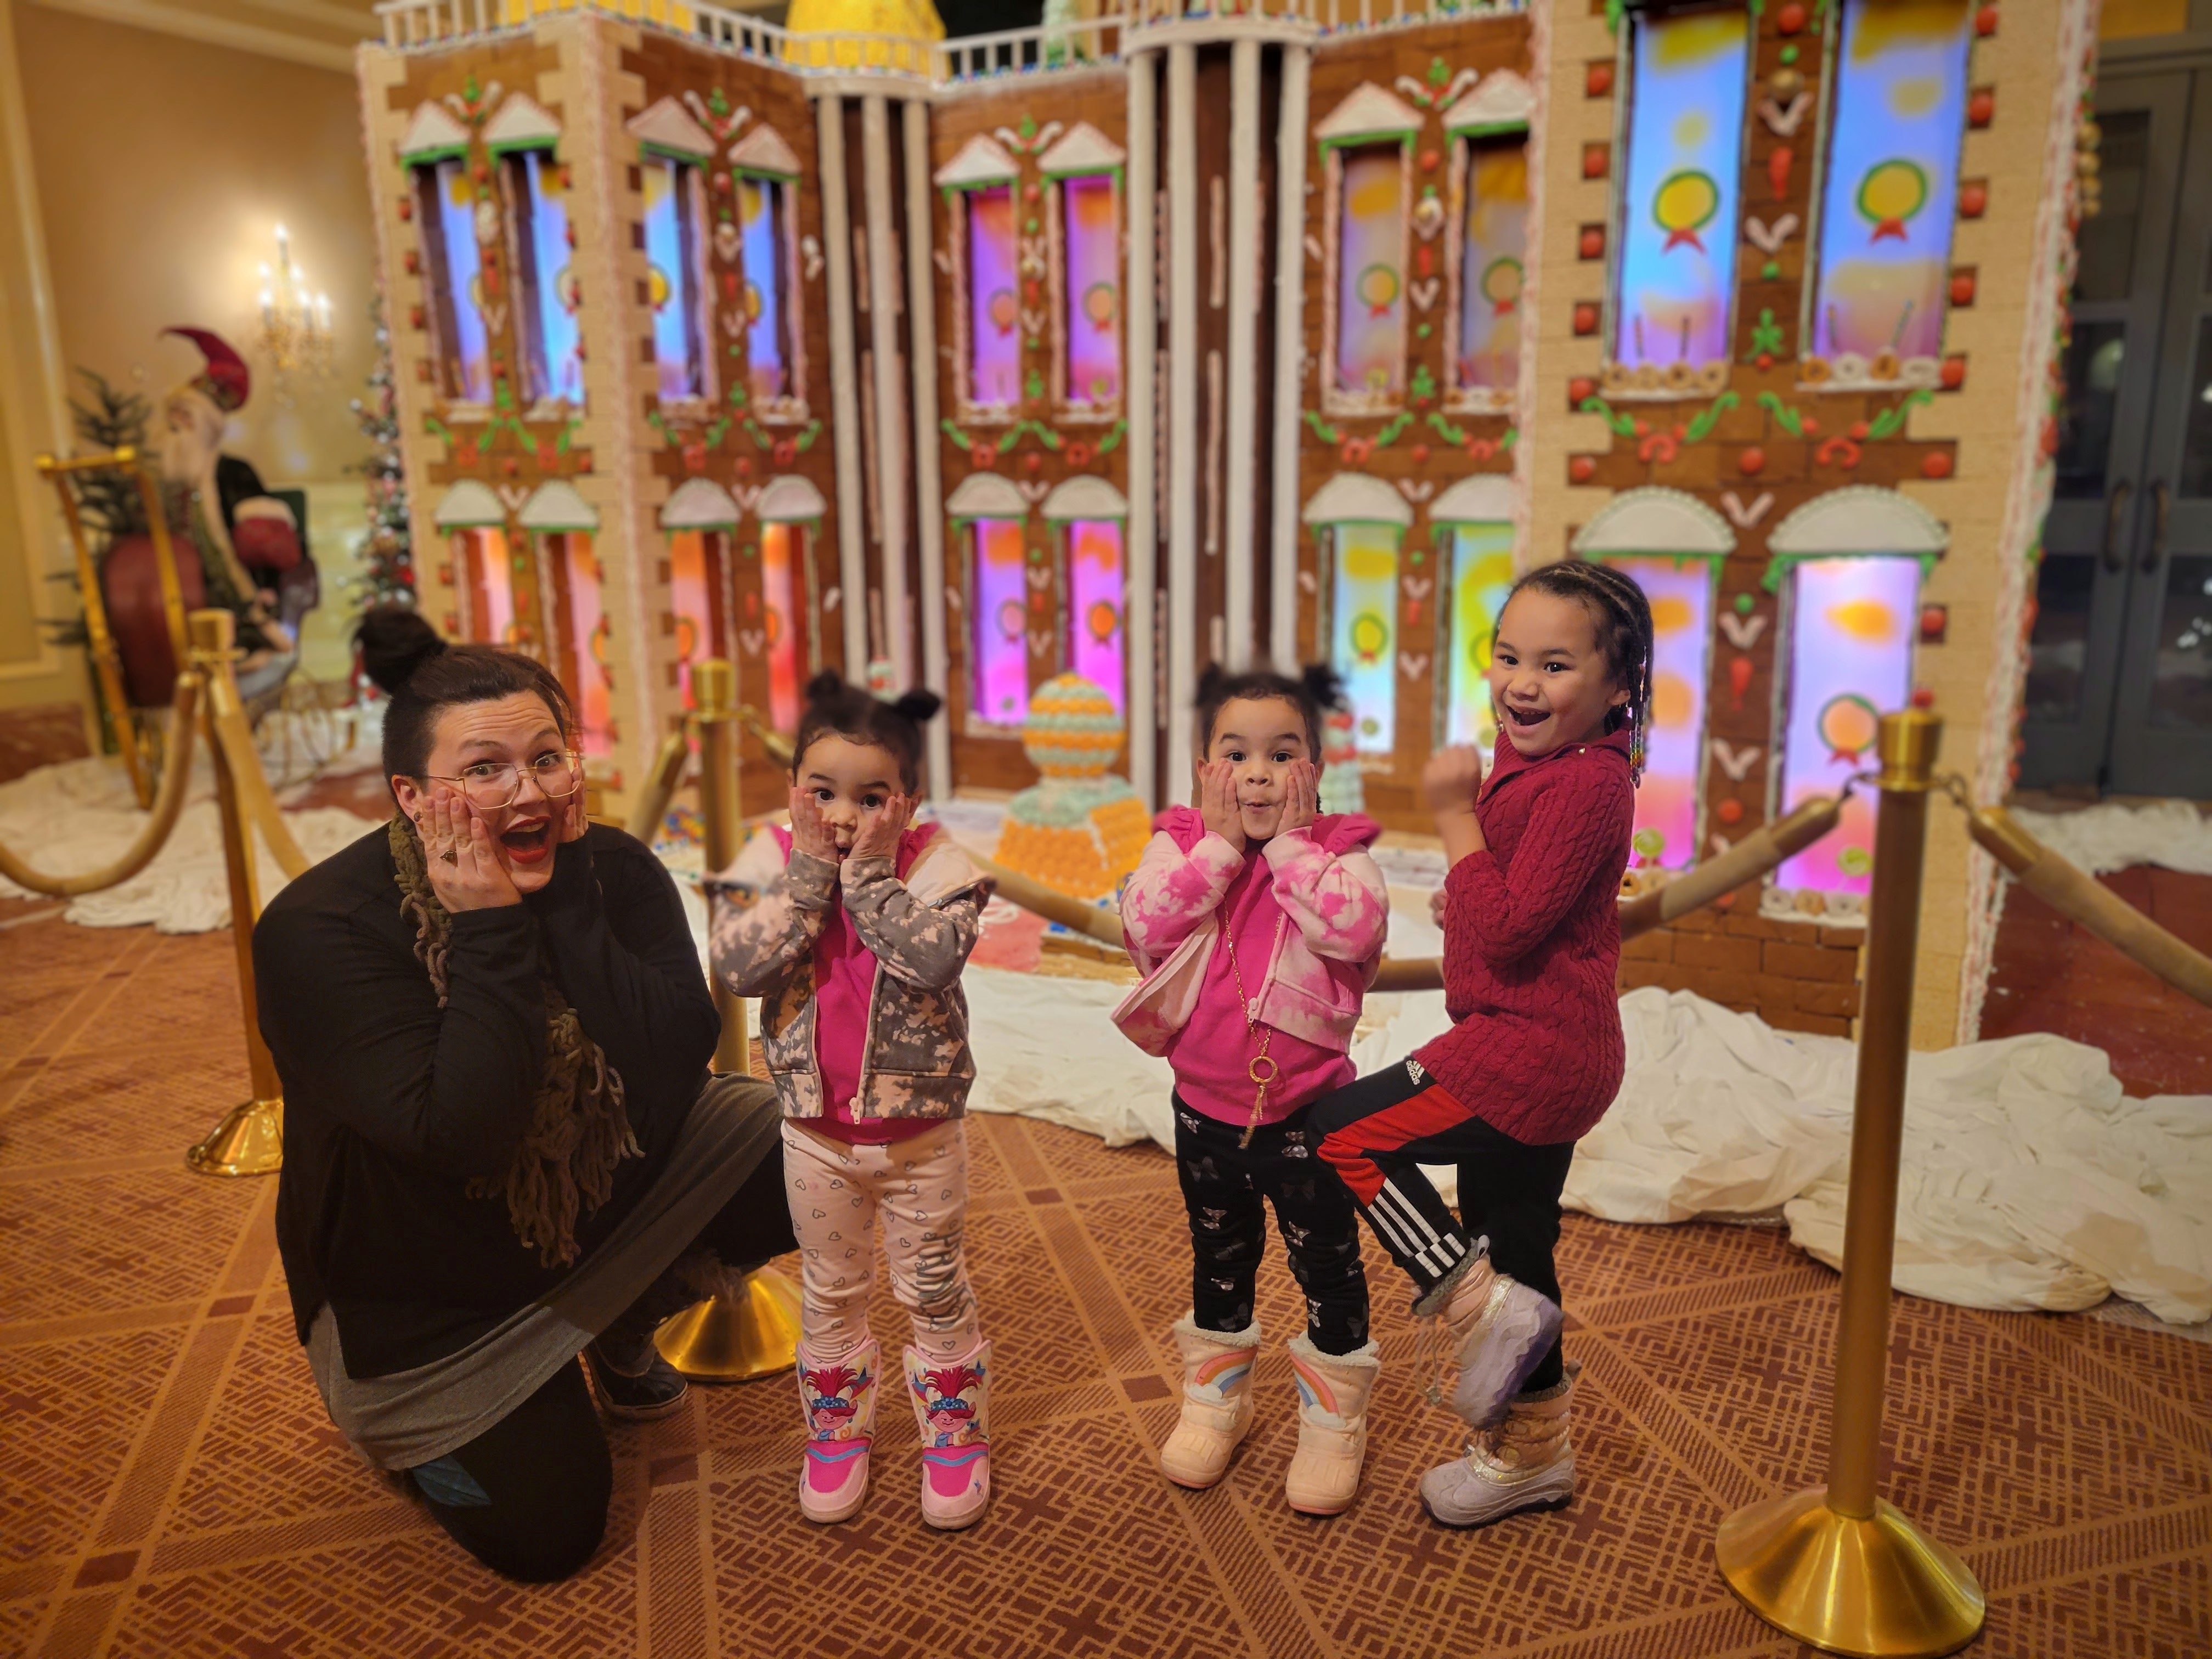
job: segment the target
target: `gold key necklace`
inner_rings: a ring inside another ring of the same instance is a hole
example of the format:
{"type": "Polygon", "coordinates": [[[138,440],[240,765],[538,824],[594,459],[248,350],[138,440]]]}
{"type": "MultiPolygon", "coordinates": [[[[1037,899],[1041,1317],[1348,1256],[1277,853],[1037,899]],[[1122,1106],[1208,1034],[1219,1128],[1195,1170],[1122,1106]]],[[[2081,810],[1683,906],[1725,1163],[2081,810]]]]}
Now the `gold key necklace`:
{"type": "MultiPolygon", "coordinates": [[[[1256,1001],[1247,995],[1242,980],[1231,920],[1223,918],[1221,931],[1248,1032],[1256,1042],[1257,1052],[1248,1064],[1248,1077],[1256,1085],[1251,1115],[1239,1143],[1240,1149],[1249,1148],[1261,1121],[1268,1090],[1279,1076],[1279,1066],[1268,1055],[1273,1028],[1262,1025],[1258,1019],[1256,1001]]],[[[1269,959],[1279,951],[1287,915],[1279,909],[1277,926],[1269,959]]]]}

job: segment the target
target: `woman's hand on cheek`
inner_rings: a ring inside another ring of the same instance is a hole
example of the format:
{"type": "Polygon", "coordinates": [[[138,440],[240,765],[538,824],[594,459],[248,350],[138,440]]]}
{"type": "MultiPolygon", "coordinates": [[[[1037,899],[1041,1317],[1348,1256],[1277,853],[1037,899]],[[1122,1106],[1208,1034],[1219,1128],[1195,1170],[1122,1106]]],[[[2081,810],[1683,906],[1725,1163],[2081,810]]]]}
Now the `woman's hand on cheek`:
{"type": "Polygon", "coordinates": [[[589,828],[586,793],[580,771],[574,780],[575,787],[573,793],[556,808],[557,842],[563,843],[581,840],[589,828]]]}
{"type": "Polygon", "coordinates": [[[487,825],[465,797],[440,785],[433,790],[428,815],[428,825],[423,836],[428,877],[441,903],[450,914],[520,903],[520,897],[487,825]]]}
{"type": "Polygon", "coordinates": [[[790,791],[790,810],[794,850],[832,864],[841,861],[835,838],[812,791],[794,785],[790,791]]]}

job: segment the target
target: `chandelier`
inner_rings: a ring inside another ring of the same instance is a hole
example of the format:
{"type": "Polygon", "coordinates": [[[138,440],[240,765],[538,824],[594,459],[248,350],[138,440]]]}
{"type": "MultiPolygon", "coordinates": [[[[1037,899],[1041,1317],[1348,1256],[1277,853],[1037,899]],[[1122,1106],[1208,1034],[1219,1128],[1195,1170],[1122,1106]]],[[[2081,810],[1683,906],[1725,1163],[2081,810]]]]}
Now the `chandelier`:
{"type": "Polygon", "coordinates": [[[327,295],[311,289],[305,272],[293,260],[288,232],[281,222],[275,228],[276,255],[274,265],[264,263],[259,268],[258,348],[261,356],[271,365],[280,396],[289,381],[320,379],[331,370],[332,352],[331,305],[327,295]]]}

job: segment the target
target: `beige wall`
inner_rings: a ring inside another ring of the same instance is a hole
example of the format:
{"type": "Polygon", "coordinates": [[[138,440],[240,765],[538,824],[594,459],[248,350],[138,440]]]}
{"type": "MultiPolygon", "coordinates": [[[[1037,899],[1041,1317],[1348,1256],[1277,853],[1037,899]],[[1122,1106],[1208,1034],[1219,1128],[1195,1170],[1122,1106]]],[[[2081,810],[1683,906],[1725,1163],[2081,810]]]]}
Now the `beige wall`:
{"type": "MultiPolygon", "coordinates": [[[[316,550],[325,575],[325,614],[311,621],[311,633],[330,633],[347,600],[337,581],[351,566],[332,531],[347,522],[337,504],[361,487],[349,473],[367,451],[348,407],[369,371],[373,239],[354,84],[348,74],[0,0],[0,449],[9,462],[0,477],[0,707],[80,695],[84,676],[70,653],[40,656],[29,617],[67,609],[68,595],[42,578],[67,550],[27,457],[68,443],[53,417],[52,364],[64,396],[76,395],[80,365],[155,397],[198,371],[198,352],[159,331],[178,323],[212,328],[246,354],[256,380],[252,401],[234,422],[228,447],[253,463],[272,487],[314,486],[316,550]],[[296,386],[288,410],[252,344],[258,265],[273,258],[273,227],[281,221],[289,229],[296,258],[332,302],[337,349],[329,379],[296,386]],[[40,256],[54,300],[47,328],[30,301],[40,256]]],[[[330,670],[333,641],[324,641],[311,672],[330,670]]]]}

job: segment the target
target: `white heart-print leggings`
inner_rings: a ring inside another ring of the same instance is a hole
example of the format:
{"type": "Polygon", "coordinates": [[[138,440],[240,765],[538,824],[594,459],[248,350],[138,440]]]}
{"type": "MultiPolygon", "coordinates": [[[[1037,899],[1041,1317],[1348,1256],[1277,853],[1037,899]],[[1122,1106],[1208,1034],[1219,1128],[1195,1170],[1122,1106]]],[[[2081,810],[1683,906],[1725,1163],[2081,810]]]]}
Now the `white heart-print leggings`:
{"type": "Polygon", "coordinates": [[[911,1314],[915,1346],[929,1360],[965,1360],[981,1343],[978,1315],[964,1264],[963,1236],[969,1175],[964,1121],[954,1118],[913,1138],[887,1145],[847,1144],[787,1118],[782,1127],[790,1210],[803,1265],[802,1334],[812,1360],[833,1364],[856,1351],[869,1337],[868,1300],[873,1279],[878,1234],[896,1299],[911,1314]]]}

